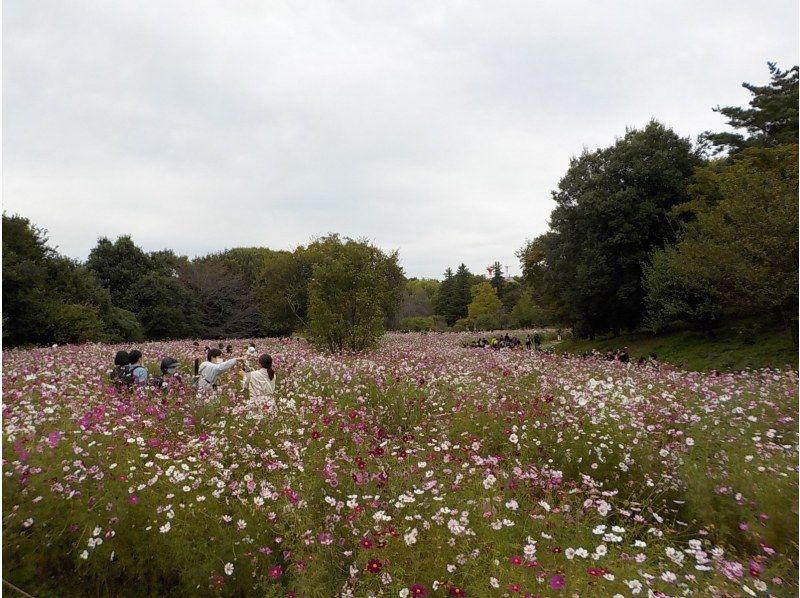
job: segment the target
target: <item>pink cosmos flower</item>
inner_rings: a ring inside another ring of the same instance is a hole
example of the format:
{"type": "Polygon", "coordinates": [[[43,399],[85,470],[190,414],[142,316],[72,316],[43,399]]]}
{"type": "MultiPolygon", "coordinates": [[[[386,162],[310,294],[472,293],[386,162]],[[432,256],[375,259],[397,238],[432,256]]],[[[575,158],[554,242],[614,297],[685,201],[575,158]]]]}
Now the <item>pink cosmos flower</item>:
{"type": "Polygon", "coordinates": [[[279,565],[275,565],[277,566],[274,566],[269,569],[269,573],[270,577],[276,580],[281,578],[282,574],[282,567],[279,565]]]}
{"type": "Polygon", "coordinates": [[[48,437],[48,442],[51,448],[56,448],[60,441],[62,436],[60,431],[53,431],[48,437]]]}

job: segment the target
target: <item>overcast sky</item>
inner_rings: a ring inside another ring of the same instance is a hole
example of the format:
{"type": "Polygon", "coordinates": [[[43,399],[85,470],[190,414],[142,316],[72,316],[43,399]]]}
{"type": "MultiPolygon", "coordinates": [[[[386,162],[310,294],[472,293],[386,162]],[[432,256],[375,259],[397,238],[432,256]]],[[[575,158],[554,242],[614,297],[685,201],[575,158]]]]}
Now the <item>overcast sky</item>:
{"type": "Polygon", "coordinates": [[[768,59],[785,68],[798,63],[798,6],[796,0],[537,2],[452,1],[388,2],[165,1],[6,0],[3,4],[3,210],[25,216],[46,230],[61,253],[83,260],[98,238],[129,233],[146,251],[167,248],[192,256],[241,245],[290,249],[328,231],[370,239],[384,249],[398,249],[407,276],[440,277],[445,268],[464,262],[477,274],[496,259],[520,272],[515,253],[525,242],[546,230],[554,190],[572,155],[612,143],[630,127],[643,127],[652,116],[693,139],[704,130],[724,130],[724,119],[710,110],[715,105],[745,105],[750,97],[740,82],[766,83],[768,59]]]}

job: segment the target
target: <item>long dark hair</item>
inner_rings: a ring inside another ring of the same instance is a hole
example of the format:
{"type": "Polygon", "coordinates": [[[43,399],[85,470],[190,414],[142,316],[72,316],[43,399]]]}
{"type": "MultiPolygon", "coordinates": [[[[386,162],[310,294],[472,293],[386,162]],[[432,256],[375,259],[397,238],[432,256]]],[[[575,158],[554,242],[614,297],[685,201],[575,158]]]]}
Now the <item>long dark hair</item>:
{"type": "Polygon", "coordinates": [[[272,367],[272,357],[268,354],[262,354],[259,359],[259,364],[262,368],[267,370],[270,381],[274,379],[275,373],[272,367]]]}

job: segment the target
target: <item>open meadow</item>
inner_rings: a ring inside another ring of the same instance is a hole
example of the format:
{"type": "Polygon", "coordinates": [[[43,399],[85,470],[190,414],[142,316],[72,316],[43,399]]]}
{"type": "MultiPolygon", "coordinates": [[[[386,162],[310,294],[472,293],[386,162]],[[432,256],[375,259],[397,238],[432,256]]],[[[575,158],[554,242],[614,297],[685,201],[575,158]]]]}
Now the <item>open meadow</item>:
{"type": "MultiPolygon", "coordinates": [[[[224,374],[214,401],[200,400],[191,384],[156,393],[151,388],[119,392],[107,378],[117,346],[91,344],[3,352],[3,579],[35,596],[605,596],[796,596],[798,589],[797,371],[760,370],[716,375],[679,371],[663,364],[641,366],[523,351],[463,348],[464,334],[387,334],[376,352],[354,355],[325,355],[298,339],[258,339],[255,346],[275,358],[278,409],[264,413],[248,412],[237,374],[224,374]]],[[[191,340],[140,345],[150,372],[166,354],[180,359],[187,379],[194,355],[191,340]]],[[[232,341],[239,355],[245,342],[232,341]]]]}

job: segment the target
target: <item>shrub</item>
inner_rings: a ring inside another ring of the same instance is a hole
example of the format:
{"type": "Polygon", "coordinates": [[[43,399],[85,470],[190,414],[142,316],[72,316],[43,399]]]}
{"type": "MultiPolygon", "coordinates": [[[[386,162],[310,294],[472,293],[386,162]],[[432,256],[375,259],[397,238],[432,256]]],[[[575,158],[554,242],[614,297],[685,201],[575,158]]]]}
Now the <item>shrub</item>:
{"type": "Polygon", "coordinates": [[[98,307],[90,305],[78,304],[57,304],[52,307],[50,320],[53,331],[53,339],[59,343],[77,343],[91,341],[106,341],[110,336],[100,316],[98,307]]]}
{"type": "Polygon", "coordinates": [[[443,331],[447,329],[447,325],[444,317],[440,316],[419,316],[413,317],[403,318],[400,323],[400,329],[404,331],[414,332],[429,331],[443,331]]]}
{"type": "Polygon", "coordinates": [[[474,325],[474,320],[470,318],[461,318],[456,320],[451,329],[455,332],[463,332],[472,330],[474,325]]]}
{"type": "Polygon", "coordinates": [[[496,330],[500,328],[500,319],[498,314],[480,314],[474,320],[474,328],[481,331],[496,330]]]}
{"type": "Polygon", "coordinates": [[[116,307],[111,307],[110,311],[106,318],[107,326],[112,341],[139,341],[144,339],[144,332],[136,317],[132,312],[116,307]]]}

